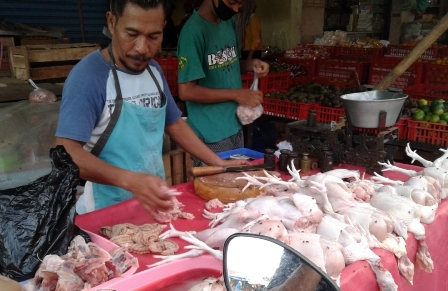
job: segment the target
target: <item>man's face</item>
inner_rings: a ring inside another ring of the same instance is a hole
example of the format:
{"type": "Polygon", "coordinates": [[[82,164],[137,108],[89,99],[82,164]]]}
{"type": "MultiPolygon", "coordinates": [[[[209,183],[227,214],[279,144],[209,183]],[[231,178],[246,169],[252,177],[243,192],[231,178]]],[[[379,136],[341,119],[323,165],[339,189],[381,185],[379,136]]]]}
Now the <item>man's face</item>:
{"type": "Polygon", "coordinates": [[[165,18],[162,4],[157,8],[145,10],[134,4],[128,3],[125,8],[122,16],[118,19],[109,12],[107,15],[108,25],[112,35],[112,44],[114,51],[114,56],[117,66],[121,69],[137,72],[144,70],[150,61],[156,54],[161,46],[163,38],[163,29],[165,25],[165,18]]]}

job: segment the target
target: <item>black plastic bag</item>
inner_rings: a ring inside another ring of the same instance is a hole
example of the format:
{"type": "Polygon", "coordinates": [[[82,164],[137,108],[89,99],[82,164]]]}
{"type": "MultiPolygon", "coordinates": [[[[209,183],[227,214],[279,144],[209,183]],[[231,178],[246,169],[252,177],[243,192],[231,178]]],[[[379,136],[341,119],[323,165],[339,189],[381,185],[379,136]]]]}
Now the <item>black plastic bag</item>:
{"type": "Polygon", "coordinates": [[[79,183],[79,170],[62,145],[50,150],[50,156],[52,167],[52,172],[27,185],[0,191],[0,274],[20,282],[34,277],[42,259],[47,255],[52,254],[61,255],[65,254],[75,231],[74,223],[76,200],[76,188],[79,183]]]}

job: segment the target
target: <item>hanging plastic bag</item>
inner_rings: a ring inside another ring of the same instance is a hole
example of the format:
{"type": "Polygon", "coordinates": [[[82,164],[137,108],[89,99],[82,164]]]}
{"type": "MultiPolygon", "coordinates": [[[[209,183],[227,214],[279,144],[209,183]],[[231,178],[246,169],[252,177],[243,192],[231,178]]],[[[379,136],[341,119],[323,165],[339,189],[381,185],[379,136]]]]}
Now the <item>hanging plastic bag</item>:
{"type": "Polygon", "coordinates": [[[35,88],[29,95],[29,102],[34,103],[46,103],[58,101],[54,93],[44,88],[41,88],[36,85],[31,79],[28,79],[28,82],[35,88]]]}
{"type": "Polygon", "coordinates": [[[20,282],[34,277],[42,259],[47,255],[51,254],[62,255],[66,253],[72,237],[76,235],[74,223],[76,198],[76,187],[79,183],[79,170],[62,145],[50,150],[50,156],[52,167],[52,172],[27,185],[0,191],[0,274],[20,282]]]}
{"type": "MultiPolygon", "coordinates": [[[[263,108],[261,104],[255,107],[251,107],[243,105],[239,105],[236,112],[239,119],[242,125],[246,125],[252,123],[263,114],[263,108]]],[[[256,73],[255,72],[254,80],[250,88],[250,90],[258,91],[258,77],[256,73]]]]}

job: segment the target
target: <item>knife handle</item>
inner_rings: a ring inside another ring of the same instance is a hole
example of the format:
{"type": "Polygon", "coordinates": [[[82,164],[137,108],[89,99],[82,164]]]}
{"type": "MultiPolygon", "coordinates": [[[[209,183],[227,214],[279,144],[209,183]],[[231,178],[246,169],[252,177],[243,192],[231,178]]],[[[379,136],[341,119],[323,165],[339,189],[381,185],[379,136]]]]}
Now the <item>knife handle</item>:
{"type": "Polygon", "coordinates": [[[206,166],[202,167],[195,167],[191,168],[190,172],[193,177],[197,177],[206,176],[210,175],[223,173],[226,172],[226,167],[214,166],[206,166]]]}

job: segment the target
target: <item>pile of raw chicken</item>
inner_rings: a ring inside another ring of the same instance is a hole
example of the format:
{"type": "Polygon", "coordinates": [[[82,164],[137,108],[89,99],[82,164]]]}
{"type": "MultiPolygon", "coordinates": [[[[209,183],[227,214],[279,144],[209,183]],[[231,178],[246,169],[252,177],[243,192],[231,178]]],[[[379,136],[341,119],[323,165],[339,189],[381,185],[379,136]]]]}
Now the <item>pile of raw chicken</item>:
{"type": "MultiPolygon", "coordinates": [[[[434,219],[439,203],[448,196],[448,150],[443,150],[443,155],[433,162],[425,160],[407,145],[406,152],[409,157],[422,163],[424,167],[420,172],[402,169],[387,163],[381,163],[384,167],[383,171],[394,171],[409,175],[409,180],[405,182],[391,180],[377,174],[369,180],[360,177],[359,172],[340,169],[314,175],[302,179],[293,165],[288,170],[293,179],[285,181],[266,172],[264,177],[246,175],[240,178],[248,182],[246,187],[257,186],[264,191],[261,196],[224,205],[214,200],[208,202],[203,216],[211,220],[209,229],[198,232],[179,232],[173,228],[161,234],[161,238],[180,237],[192,244],[189,252],[170,256],[157,256],[161,261],[147,267],[151,267],[182,258],[196,256],[208,252],[222,260],[222,250],[225,240],[234,233],[243,232],[258,234],[272,237],[289,245],[306,256],[339,284],[341,272],[345,266],[363,259],[368,262],[376,276],[379,287],[382,291],[398,290],[393,277],[381,264],[381,258],[373,252],[371,248],[382,248],[391,252],[397,257],[399,271],[404,278],[412,284],[414,272],[414,265],[408,258],[405,243],[408,232],[412,233],[418,241],[418,249],[415,262],[417,267],[427,272],[432,272],[434,265],[425,241],[425,229],[423,225],[431,223],[434,219]],[[217,207],[222,208],[222,212],[210,211],[217,207]]],[[[189,290],[226,290],[221,280],[209,279],[189,290]]]]}
{"type": "Polygon", "coordinates": [[[131,258],[126,255],[127,249],[124,247],[119,247],[112,249],[108,252],[92,242],[86,243],[83,237],[78,234],[72,241],[66,254],[62,256],[54,255],[46,255],[42,261],[33,279],[28,282],[21,290],[26,291],[74,291],[78,290],[85,291],[115,278],[120,277],[131,267],[138,268],[138,260],[134,257],[131,258]]]}

